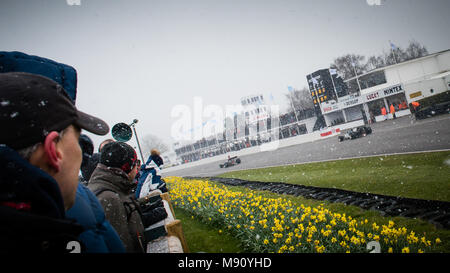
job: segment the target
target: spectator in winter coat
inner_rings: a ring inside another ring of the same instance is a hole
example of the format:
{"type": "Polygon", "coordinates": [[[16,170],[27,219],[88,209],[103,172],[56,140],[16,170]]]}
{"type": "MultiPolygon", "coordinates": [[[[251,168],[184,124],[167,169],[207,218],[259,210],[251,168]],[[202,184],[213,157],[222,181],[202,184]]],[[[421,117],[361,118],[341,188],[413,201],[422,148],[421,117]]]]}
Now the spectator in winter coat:
{"type": "Polygon", "coordinates": [[[67,252],[69,242],[74,241],[76,251],[84,248],[83,244],[77,242],[79,234],[83,231],[83,227],[72,220],[66,219],[65,211],[72,207],[75,201],[82,155],[78,141],[81,129],[100,135],[108,134],[109,128],[104,121],[77,110],[67,93],[61,85],[46,77],[22,72],[0,73],[0,123],[2,127],[0,138],[0,252],[20,251],[25,252],[67,252]]]}
{"type": "Polygon", "coordinates": [[[149,162],[151,158],[151,160],[153,160],[158,167],[161,168],[161,167],[164,163],[162,157],[161,159],[160,153],[157,149],[153,149],[152,148],[150,157],[147,162],[149,162]]]}
{"type": "MultiPolygon", "coordinates": [[[[104,210],[94,194],[82,183],[79,183],[77,189],[77,194],[74,206],[66,212],[66,217],[69,219],[75,219],[85,228],[84,232],[80,234],[79,239],[85,244],[85,253],[122,253],[126,251],[117,233],[105,217],[104,210]]],[[[83,157],[81,168],[82,174],[79,178],[80,181],[85,181],[83,174],[83,169],[88,163],[93,152],[93,144],[91,139],[87,136],[82,134],[79,141],[83,157]]]]}
{"type": "Polygon", "coordinates": [[[163,160],[160,156],[159,151],[155,149],[151,149],[151,154],[146,163],[140,167],[140,172],[138,182],[135,193],[135,198],[142,198],[149,194],[150,191],[158,189],[163,192],[167,192],[167,189],[165,183],[161,178],[161,172],[160,168],[163,164],[163,160]]]}
{"type": "MultiPolygon", "coordinates": [[[[77,188],[75,203],[71,209],[66,212],[66,218],[76,220],[85,229],[77,239],[85,246],[83,251],[90,252],[124,252],[124,248],[122,243],[116,232],[105,218],[103,210],[97,199],[89,189],[79,184],[77,188]]],[[[77,91],[77,72],[73,67],[44,58],[37,56],[33,56],[18,52],[0,52],[0,72],[4,73],[9,72],[27,72],[47,77],[53,80],[62,86],[64,91],[68,94],[72,103],[75,104],[77,91]]],[[[91,161],[87,158],[93,153],[93,143],[86,135],[80,135],[79,144],[82,150],[82,164],[81,169],[82,173],[86,167],[86,163],[91,161]]]]}
{"type": "Polygon", "coordinates": [[[93,173],[90,179],[88,186],[97,196],[104,209],[106,217],[118,233],[125,246],[127,252],[145,252],[144,228],[140,214],[140,208],[138,204],[131,195],[131,191],[134,186],[133,180],[136,174],[137,168],[137,155],[134,149],[126,143],[120,142],[113,142],[105,145],[100,154],[100,161],[93,173]]]}
{"type": "Polygon", "coordinates": [[[100,153],[103,146],[111,142],[115,142],[114,141],[113,139],[106,139],[100,143],[98,150],[98,153],[96,153],[92,154],[90,158],[87,162],[85,167],[83,169],[82,167],[83,176],[88,182],[90,178],[98,163],[99,163],[100,153]]]}
{"type": "Polygon", "coordinates": [[[79,140],[79,144],[82,151],[82,162],[81,167],[80,169],[81,173],[79,176],[79,182],[84,185],[87,185],[89,179],[85,179],[86,171],[86,170],[93,154],[93,152],[94,146],[92,141],[87,135],[81,134],[79,140]]]}
{"type": "Polygon", "coordinates": [[[79,235],[78,239],[84,244],[85,248],[83,252],[90,253],[125,253],[125,248],[120,238],[115,229],[111,226],[110,222],[106,219],[103,208],[96,197],[87,187],[80,183],[79,182],[77,189],[76,201],[73,207],[66,212],[66,218],[75,220],[84,227],[84,231],[79,235]]]}

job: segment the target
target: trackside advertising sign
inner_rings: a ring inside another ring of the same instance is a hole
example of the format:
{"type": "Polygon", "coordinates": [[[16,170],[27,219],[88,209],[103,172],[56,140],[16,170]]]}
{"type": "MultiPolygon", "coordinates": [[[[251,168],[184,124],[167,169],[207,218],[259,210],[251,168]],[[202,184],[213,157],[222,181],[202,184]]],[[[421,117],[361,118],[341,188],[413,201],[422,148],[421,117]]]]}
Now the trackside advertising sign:
{"type": "Polygon", "coordinates": [[[339,99],[338,103],[333,104],[325,103],[322,104],[323,114],[325,114],[340,110],[351,107],[356,105],[373,101],[387,97],[404,92],[403,86],[400,84],[392,86],[387,88],[369,93],[361,96],[347,96],[339,99]]]}
{"type": "Polygon", "coordinates": [[[404,92],[403,86],[400,83],[399,85],[395,85],[382,90],[377,91],[369,93],[365,95],[363,95],[363,102],[367,102],[372,101],[386,97],[394,95],[400,93],[404,92]]]}

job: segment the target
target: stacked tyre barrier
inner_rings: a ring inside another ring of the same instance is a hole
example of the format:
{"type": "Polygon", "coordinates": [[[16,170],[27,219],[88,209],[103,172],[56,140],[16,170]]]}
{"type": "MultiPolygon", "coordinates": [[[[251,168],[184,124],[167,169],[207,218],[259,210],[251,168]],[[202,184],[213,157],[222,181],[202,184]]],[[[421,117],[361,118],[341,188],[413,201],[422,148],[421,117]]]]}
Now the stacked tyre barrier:
{"type": "Polygon", "coordinates": [[[339,189],[327,188],[290,184],[279,182],[268,182],[250,181],[232,178],[208,177],[184,177],[188,179],[205,179],[221,183],[230,186],[243,186],[255,190],[264,190],[276,193],[296,196],[300,196],[311,199],[327,201],[333,203],[341,203],[360,207],[366,210],[375,210],[380,212],[382,216],[398,216],[425,220],[433,224],[439,228],[450,229],[450,202],[431,200],[427,200],[390,196],[377,194],[356,192],[339,189]]]}

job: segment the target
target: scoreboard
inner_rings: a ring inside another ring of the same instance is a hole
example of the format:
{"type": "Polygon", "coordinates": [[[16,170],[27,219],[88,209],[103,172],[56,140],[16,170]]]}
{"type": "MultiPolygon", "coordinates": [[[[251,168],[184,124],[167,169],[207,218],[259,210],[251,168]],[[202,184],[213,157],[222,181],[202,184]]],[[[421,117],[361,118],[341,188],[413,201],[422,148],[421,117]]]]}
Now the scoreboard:
{"type": "Polygon", "coordinates": [[[331,100],[335,100],[337,103],[337,96],[341,97],[347,95],[348,91],[347,87],[342,78],[336,73],[332,74],[329,69],[322,69],[310,74],[306,76],[309,88],[310,94],[311,95],[316,113],[321,113],[321,109],[320,104],[327,101],[331,100]]]}

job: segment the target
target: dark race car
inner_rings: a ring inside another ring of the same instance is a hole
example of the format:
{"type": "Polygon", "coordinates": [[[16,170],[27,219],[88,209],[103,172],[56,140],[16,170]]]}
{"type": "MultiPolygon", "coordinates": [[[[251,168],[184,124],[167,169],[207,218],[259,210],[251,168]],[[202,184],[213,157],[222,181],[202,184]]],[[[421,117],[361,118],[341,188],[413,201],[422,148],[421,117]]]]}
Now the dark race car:
{"type": "Polygon", "coordinates": [[[239,159],[237,156],[233,156],[235,157],[229,157],[227,161],[225,163],[218,165],[221,167],[219,168],[224,168],[225,166],[225,168],[236,165],[241,163],[240,157],[239,159]]]}
{"type": "Polygon", "coordinates": [[[414,113],[415,118],[419,120],[435,116],[436,115],[446,114],[450,113],[450,102],[449,101],[445,102],[444,102],[425,107],[421,108],[420,108],[414,113]]]}
{"type": "Polygon", "coordinates": [[[367,126],[359,126],[361,127],[356,127],[349,130],[343,135],[338,136],[339,143],[345,140],[353,139],[366,136],[367,135],[372,133],[372,131],[371,127],[367,126]]]}

